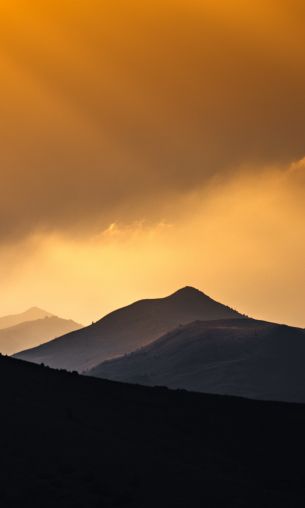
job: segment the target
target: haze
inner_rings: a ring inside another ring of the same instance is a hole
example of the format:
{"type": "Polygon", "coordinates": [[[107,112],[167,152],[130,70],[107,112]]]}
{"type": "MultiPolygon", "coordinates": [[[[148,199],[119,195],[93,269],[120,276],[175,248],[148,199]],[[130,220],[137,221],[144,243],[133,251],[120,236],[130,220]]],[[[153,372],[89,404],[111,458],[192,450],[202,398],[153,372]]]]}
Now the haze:
{"type": "Polygon", "coordinates": [[[252,316],[304,326],[305,274],[304,266],[305,250],[305,101],[304,97],[305,75],[305,5],[299,0],[250,0],[246,3],[235,0],[170,0],[101,2],[97,0],[54,0],[34,1],[2,0],[0,7],[0,70],[1,74],[0,149],[0,274],[2,286],[1,316],[36,305],[81,322],[88,322],[119,306],[139,298],[165,295],[188,283],[252,316]]]}

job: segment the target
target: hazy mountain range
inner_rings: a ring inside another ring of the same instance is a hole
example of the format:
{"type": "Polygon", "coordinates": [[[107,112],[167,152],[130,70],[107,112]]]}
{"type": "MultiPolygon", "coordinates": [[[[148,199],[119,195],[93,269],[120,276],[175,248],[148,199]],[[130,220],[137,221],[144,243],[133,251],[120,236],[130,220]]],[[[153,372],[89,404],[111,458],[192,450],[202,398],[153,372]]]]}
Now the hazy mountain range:
{"type": "Polygon", "coordinates": [[[0,330],[7,328],[29,321],[33,321],[47,317],[51,317],[53,315],[48,312],[37,307],[32,307],[27,310],[18,314],[16,314],[0,317],[0,330]]]}
{"type": "MultiPolygon", "coordinates": [[[[83,326],[73,321],[60,318],[50,314],[42,318],[38,318],[34,320],[28,320],[7,328],[0,330],[0,353],[11,355],[25,348],[30,348],[46,342],[69,332],[80,329],[83,326]]],[[[26,314],[27,317],[33,313],[29,311],[30,312],[19,315],[20,319],[26,314]]],[[[18,316],[13,316],[17,320],[18,316]]],[[[36,316],[40,313],[36,312],[36,316]]]]}
{"type": "Polygon", "coordinates": [[[217,507],[235,508],[239,507],[256,508],[269,507],[298,508],[305,505],[305,478],[303,464],[305,452],[305,405],[262,402],[121,384],[58,371],[0,356],[1,407],[0,502],[3,508],[18,508],[28,506],[32,508],[107,508],[128,507],[138,508],[217,507]]]}
{"type": "Polygon", "coordinates": [[[30,350],[24,351],[15,356],[18,358],[37,363],[43,363],[51,367],[60,368],[82,372],[94,367],[106,360],[131,352],[152,342],[165,333],[181,325],[197,320],[208,320],[238,318],[243,318],[241,314],[228,307],[216,302],[203,293],[193,288],[186,287],[165,298],[138,301],[133,304],[113,312],[90,326],[69,334],[30,350]]]}

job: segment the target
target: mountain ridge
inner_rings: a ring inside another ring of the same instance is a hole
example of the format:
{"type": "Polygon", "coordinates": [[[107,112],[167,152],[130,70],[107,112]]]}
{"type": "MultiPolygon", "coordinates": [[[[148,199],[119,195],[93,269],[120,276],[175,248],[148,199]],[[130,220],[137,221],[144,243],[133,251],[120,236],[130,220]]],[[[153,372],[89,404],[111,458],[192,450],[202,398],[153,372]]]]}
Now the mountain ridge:
{"type": "Polygon", "coordinates": [[[305,402],[305,375],[303,365],[305,354],[305,329],[246,318],[238,319],[207,321],[197,321],[176,328],[150,344],[126,355],[103,363],[85,374],[101,378],[150,386],[165,386],[171,388],[268,400],[278,400],[296,402],[305,402]]]}
{"type": "Polygon", "coordinates": [[[52,367],[82,372],[91,368],[105,360],[120,356],[132,351],[157,339],[163,334],[181,324],[185,324],[198,319],[232,318],[245,319],[241,314],[227,306],[215,301],[197,289],[187,286],[164,298],[160,298],[140,300],[110,313],[91,325],[75,332],[70,333],[46,344],[30,350],[20,352],[16,357],[22,359],[39,363],[43,363],[52,367]]]}
{"type": "Polygon", "coordinates": [[[33,306],[20,313],[12,314],[0,317],[0,329],[6,329],[24,322],[38,320],[36,319],[41,319],[45,317],[50,317],[55,315],[36,306],[33,306]]]}

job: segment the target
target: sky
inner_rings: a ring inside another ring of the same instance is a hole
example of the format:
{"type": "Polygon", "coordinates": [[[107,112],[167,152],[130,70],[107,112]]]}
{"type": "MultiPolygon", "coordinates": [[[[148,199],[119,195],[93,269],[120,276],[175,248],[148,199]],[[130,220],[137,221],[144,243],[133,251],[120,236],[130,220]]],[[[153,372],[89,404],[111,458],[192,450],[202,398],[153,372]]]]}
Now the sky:
{"type": "Polygon", "coordinates": [[[118,307],[140,298],[164,296],[183,286],[192,284],[211,296],[251,316],[305,327],[305,65],[305,6],[303,0],[123,0],[108,3],[98,0],[0,0],[0,245],[1,315],[21,311],[35,304],[57,314],[87,323],[118,307]]]}

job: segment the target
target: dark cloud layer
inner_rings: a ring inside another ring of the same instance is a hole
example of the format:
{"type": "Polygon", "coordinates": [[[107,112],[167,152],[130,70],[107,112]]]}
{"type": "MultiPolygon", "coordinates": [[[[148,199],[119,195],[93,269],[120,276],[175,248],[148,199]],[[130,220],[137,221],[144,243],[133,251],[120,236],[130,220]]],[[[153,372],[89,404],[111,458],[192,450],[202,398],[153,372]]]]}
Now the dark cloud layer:
{"type": "Polygon", "coordinates": [[[304,155],[305,123],[305,41],[304,30],[305,14],[302,2],[295,0],[264,1],[252,0],[243,7],[236,1],[131,1],[101,2],[97,0],[51,0],[22,2],[11,0],[0,4],[1,107],[0,116],[0,234],[3,242],[36,230],[103,227],[113,221],[126,222],[144,218],[159,219],[170,213],[168,204],[176,196],[203,186],[211,176],[224,176],[241,165],[254,166],[298,160],[304,155]]]}

